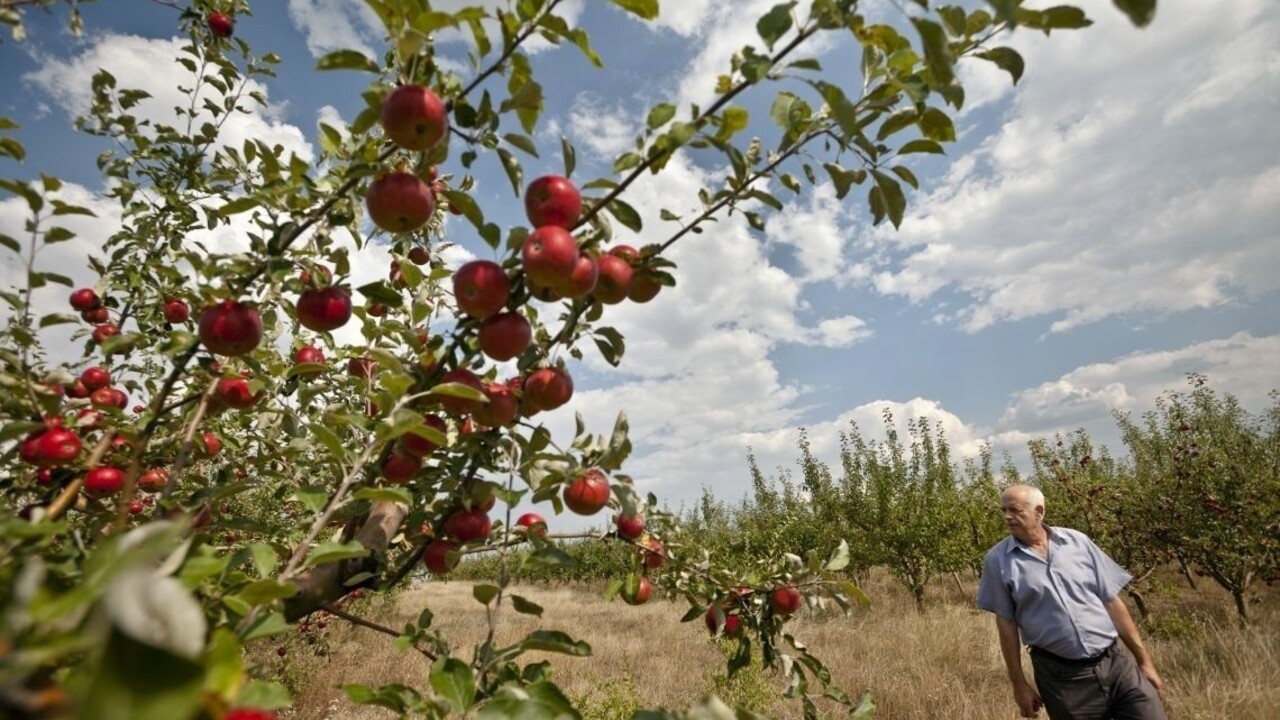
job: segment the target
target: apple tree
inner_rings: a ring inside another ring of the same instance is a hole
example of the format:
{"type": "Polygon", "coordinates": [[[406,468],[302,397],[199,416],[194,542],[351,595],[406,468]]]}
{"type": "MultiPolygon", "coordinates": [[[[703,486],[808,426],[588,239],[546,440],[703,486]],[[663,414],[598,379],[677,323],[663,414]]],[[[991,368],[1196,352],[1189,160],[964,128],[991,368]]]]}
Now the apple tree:
{"type": "MultiPolygon", "coordinates": [[[[422,686],[348,687],[350,698],[407,716],[556,717],[576,714],[533,651],[585,656],[591,647],[560,630],[538,630],[509,645],[489,639],[467,653],[431,624],[431,614],[400,630],[339,609],[350,592],[393,590],[425,566],[432,577],[447,576],[464,554],[528,546],[525,562],[564,563],[553,529],[560,514],[617,513],[624,521],[593,539],[633,546],[613,588],[629,602],[644,602],[656,588],[688,603],[686,618],[739,641],[730,669],[758,655],[788,679],[787,693],[815,718],[822,698],[865,718],[874,704],[842,691],[786,625],[801,601],[848,606],[857,589],[835,575],[849,562],[844,545],[824,557],[775,557],[741,569],[662,537],[669,521],[621,470],[631,450],[625,414],[612,425],[554,438],[544,422],[572,399],[574,361],[591,351],[618,365],[626,340],[608,322],[614,305],[649,301],[682,279],[668,252],[736,212],[760,230],[764,213],[818,182],[831,182],[842,200],[860,193],[874,222],[903,222],[914,153],[939,153],[956,135],[951,115],[965,104],[957,62],[991,62],[1019,80],[1024,62],[1001,38],[1018,27],[1051,32],[1090,24],[1080,9],[1002,0],[974,10],[916,0],[896,24],[872,22],[854,0],[779,3],[758,20],[758,36],[727,60],[707,106],[654,105],[636,142],[602,177],[577,177],[576,151],[562,140],[563,172],[526,181],[521,160],[536,156],[546,102],[525,47],[531,37],[576,48],[595,67],[605,63],[584,29],[568,23],[557,0],[517,0],[444,11],[423,0],[365,0],[388,38],[381,57],[343,49],[320,58],[316,71],[368,72],[363,108],[345,127],[321,124],[311,162],[258,138],[229,143],[226,123],[266,102],[259,85],[273,77],[280,57],[255,51],[236,31],[254,20],[248,0],[181,0],[147,6],[173,15],[186,39],[173,61],[185,69],[184,101],[159,120],[147,92],[125,86],[106,67],[89,78],[93,102],[76,127],[104,143],[97,164],[120,221],[100,249],[84,259],[99,280],[79,289],[41,254],[103,218],[67,198],[59,178],[36,172],[19,181],[14,162],[30,161],[11,121],[0,117],[0,190],[27,209],[21,232],[0,235],[5,262],[21,267],[20,282],[1,291],[7,322],[0,334],[0,706],[17,717],[265,719],[290,699],[262,668],[247,666],[243,651],[321,610],[389,635],[433,662],[422,686]],[[690,202],[697,209],[645,218],[625,198],[640,176],[660,173],[678,152],[723,171],[690,202]],[[476,167],[493,161],[505,171],[529,225],[501,228],[474,197],[476,167]],[[386,279],[351,287],[352,257],[376,244],[393,255],[386,279]],[[858,71],[828,71],[813,53],[816,38],[855,45],[863,59],[858,71]],[[436,62],[435,37],[445,31],[469,37],[471,63],[462,70],[436,62]],[[441,257],[466,223],[481,257],[454,268],[441,257]],[[53,327],[74,326],[79,356],[63,357],[45,342],[53,327]],[[767,121],[753,122],[741,98],[776,90],[767,121]],[[67,306],[42,306],[42,288],[67,285],[67,306]],[[645,227],[662,227],[660,242],[631,245],[645,227]],[[334,331],[358,326],[361,344],[340,344],[334,331]],[[513,518],[517,503],[534,504],[542,518],[513,518]],[[235,236],[232,248],[212,242],[213,232],[235,236]]],[[[479,607],[539,615],[542,609],[517,593],[503,580],[475,587],[479,607]]],[[[613,0],[616,11],[653,20],[658,0],[613,0]]],[[[23,9],[57,4],[0,2],[0,20],[20,29],[23,9]]],[[[1151,20],[1153,0],[1116,0],[1138,25],[1151,20]]]]}

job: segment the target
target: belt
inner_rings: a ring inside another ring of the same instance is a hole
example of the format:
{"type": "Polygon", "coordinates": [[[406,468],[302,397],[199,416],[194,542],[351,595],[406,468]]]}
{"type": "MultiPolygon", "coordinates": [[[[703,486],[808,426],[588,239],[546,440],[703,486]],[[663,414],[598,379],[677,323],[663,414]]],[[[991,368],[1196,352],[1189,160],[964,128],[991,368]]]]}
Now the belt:
{"type": "Polygon", "coordinates": [[[1096,664],[1106,657],[1114,652],[1117,646],[1117,641],[1113,640],[1111,644],[1105,649],[1099,653],[1093,656],[1082,658],[1068,658],[1060,656],[1036,646],[1031,646],[1030,651],[1032,655],[1038,656],[1063,664],[1075,666],[1088,666],[1096,664]]]}

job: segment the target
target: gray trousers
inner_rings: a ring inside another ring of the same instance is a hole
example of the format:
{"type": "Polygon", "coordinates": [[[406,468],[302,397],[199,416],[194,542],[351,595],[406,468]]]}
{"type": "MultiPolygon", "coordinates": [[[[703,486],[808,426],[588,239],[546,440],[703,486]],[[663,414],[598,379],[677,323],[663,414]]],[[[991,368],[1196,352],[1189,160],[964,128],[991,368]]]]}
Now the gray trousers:
{"type": "Polygon", "coordinates": [[[1050,720],[1166,720],[1167,716],[1155,688],[1141,673],[1131,654],[1117,642],[1097,662],[1085,663],[1066,661],[1033,649],[1031,657],[1037,689],[1050,720]]]}

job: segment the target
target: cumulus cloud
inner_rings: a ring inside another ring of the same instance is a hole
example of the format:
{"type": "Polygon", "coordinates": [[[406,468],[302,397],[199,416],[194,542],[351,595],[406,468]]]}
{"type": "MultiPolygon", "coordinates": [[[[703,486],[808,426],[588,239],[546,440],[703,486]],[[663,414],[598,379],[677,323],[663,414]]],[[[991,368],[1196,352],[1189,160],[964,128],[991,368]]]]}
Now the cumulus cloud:
{"type": "Polygon", "coordinates": [[[872,285],[881,292],[922,303],[944,289],[956,290],[967,302],[942,313],[946,321],[975,332],[995,323],[1042,316],[1051,319],[1050,331],[1063,331],[1123,312],[1170,313],[1237,302],[1280,288],[1280,160],[1280,143],[1268,121],[1271,99],[1280,93],[1280,64],[1273,40],[1280,31],[1280,8],[1264,0],[1244,0],[1226,17],[1210,4],[1171,0],[1148,31],[1136,31],[1107,2],[1084,3],[1097,24],[1085,32],[1034,40],[1021,32],[1016,38],[1028,60],[1028,75],[1007,110],[1007,118],[926,195],[917,199],[900,232],[878,229],[864,236],[885,251],[872,285]]]}

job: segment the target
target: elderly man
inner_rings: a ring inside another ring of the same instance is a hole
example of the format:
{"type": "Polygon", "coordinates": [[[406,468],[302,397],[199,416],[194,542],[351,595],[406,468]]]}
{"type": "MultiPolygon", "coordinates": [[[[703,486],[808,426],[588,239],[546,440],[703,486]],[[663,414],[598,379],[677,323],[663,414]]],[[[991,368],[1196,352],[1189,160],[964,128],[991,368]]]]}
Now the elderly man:
{"type": "Polygon", "coordinates": [[[1163,683],[1119,592],[1133,578],[1081,532],[1044,524],[1045,505],[1043,494],[1036,488],[1018,484],[1002,492],[1001,511],[1010,535],[986,553],[977,600],[978,607],[995,614],[1000,646],[1017,705],[1023,717],[1035,717],[1042,704],[1052,720],[1164,720],[1163,683]],[[1018,634],[1030,650],[1036,686],[1034,690],[1024,676],[1018,634]],[[1130,652],[1116,645],[1117,635],[1130,652]]]}

